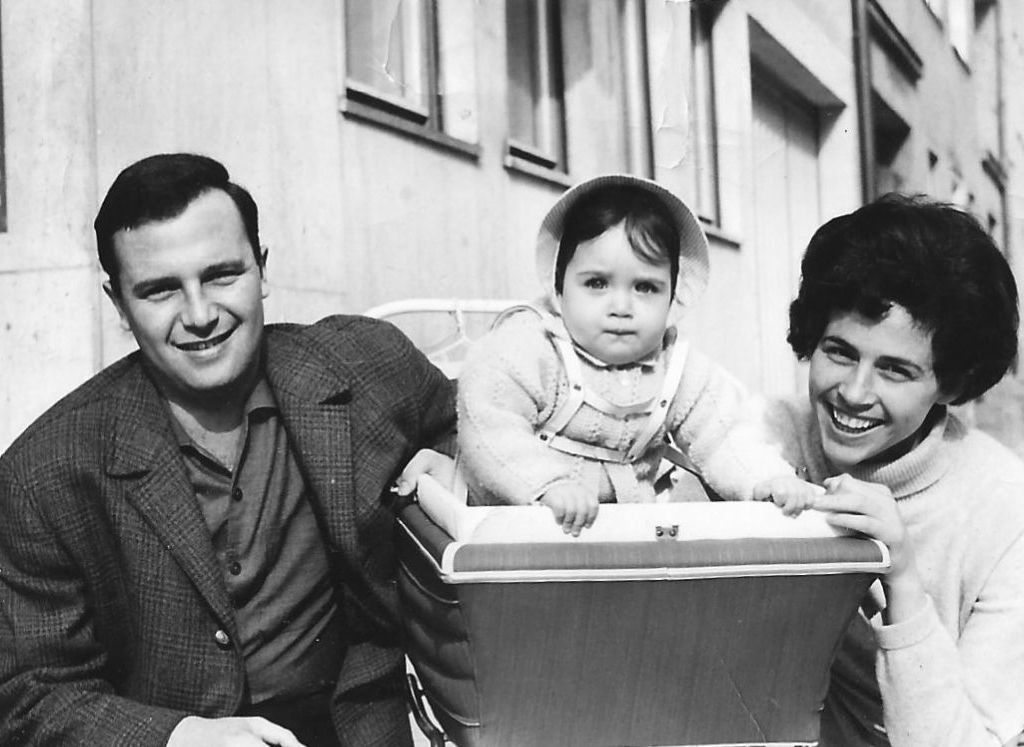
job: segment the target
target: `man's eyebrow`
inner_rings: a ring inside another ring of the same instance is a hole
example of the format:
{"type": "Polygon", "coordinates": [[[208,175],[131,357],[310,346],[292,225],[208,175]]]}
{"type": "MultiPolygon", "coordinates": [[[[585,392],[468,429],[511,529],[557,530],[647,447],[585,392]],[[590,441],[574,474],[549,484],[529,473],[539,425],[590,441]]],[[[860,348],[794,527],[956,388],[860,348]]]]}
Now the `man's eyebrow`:
{"type": "Polygon", "coordinates": [[[237,260],[229,260],[211,265],[203,269],[201,275],[205,277],[214,274],[225,271],[238,272],[246,270],[248,266],[245,261],[237,260]]]}
{"type": "Polygon", "coordinates": [[[159,288],[174,287],[178,282],[177,278],[173,276],[161,276],[163,277],[148,278],[138,282],[131,287],[132,293],[137,296],[141,296],[148,292],[159,288]]]}

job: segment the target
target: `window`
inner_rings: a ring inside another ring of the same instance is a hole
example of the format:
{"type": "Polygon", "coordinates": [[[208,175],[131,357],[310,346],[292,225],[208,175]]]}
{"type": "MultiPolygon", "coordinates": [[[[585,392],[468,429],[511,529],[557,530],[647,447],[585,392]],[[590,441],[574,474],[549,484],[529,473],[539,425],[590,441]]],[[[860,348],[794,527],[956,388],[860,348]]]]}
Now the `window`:
{"type": "Polygon", "coordinates": [[[719,221],[718,167],[714,82],[713,78],[714,62],[712,39],[712,28],[717,5],[707,2],[692,2],[691,7],[691,48],[692,52],[690,118],[691,157],[694,176],[695,207],[701,220],[717,225],[719,221]]]}
{"type": "Polygon", "coordinates": [[[506,0],[506,22],[509,123],[509,151],[511,155],[547,168],[565,170],[564,128],[558,0],[506,0]]]}
{"type": "Polygon", "coordinates": [[[607,0],[598,3],[585,0],[507,0],[506,5],[506,45],[508,79],[509,130],[508,147],[511,164],[537,167],[579,179],[601,172],[624,171],[650,176],[652,165],[643,6],[639,0],[607,0]]]}
{"type": "Polygon", "coordinates": [[[345,0],[344,26],[346,82],[346,113],[433,139],[446,145],[473,144],[478,140],[474,35],[475,25],[475,6],[462,0],[345,0]]]}

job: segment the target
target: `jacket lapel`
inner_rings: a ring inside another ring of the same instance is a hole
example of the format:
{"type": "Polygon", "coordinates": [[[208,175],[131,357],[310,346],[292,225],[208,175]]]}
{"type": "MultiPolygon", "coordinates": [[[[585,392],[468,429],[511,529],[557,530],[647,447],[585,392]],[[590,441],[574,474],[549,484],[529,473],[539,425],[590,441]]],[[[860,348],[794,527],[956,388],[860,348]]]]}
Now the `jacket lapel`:
{"type": "Polygon", "coordinates": [[[168,412],[155,387],[137,365],[122,382],[108,426],[103,432],[113,434],[107,448],[106,474],[127,482],[126,497],[147,521],[158,539],[176,559],[183,572],[189,577],[220,620],[234,634],[234,618],[229,597],[204,519],[188,479],[179,449],[170,427],[168,412]]]}
{"type": "Polygon", "coordinates": [[[326,360],[293,336],[267,335],[266,374],[282,413],[295,456],[299,461],[312,493],[311,500],[323,520],[325,536],[331,550],[341,552],[351,560],[358,560],[355,507],[355,479],[352,452],[349,404],[352,397],[350,381],[334,362],[326,360]]]}

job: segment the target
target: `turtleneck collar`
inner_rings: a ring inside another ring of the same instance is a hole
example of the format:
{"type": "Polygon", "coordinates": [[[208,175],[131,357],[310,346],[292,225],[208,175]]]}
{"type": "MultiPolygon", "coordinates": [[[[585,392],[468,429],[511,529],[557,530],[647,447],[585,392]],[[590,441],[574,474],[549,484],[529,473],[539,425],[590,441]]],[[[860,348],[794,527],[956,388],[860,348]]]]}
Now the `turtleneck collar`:
{"type": "Polygon", "coordinates": [[[849,473],[857,479],[886,485],[897,499],[908,497],[927,489],[940,479],[951,468],[947,445],[947,429],[952,425],[945,406],[937,406],[939,410],[928,419],[932,421],[931,428],[922,440],[907,453],[891,462],[859,466],[849,473]]]}

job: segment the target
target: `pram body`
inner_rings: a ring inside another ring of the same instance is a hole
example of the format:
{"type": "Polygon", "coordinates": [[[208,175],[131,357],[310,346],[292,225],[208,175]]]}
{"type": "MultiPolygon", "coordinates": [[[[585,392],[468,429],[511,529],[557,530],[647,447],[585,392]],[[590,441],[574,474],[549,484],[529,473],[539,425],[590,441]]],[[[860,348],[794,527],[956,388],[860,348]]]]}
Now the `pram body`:
{"type": "Polygon", "coordinates": [[[681,503],[602,506],[597,522],[578,539],[564,536],[544,507],[465,507],[428,478],[421,480],[420,501],[401,512],[398,527],[399,583],[412,661],[432,709],[449,740],[464,747],[483,745],[816,745],[819,714],[828,683],[828,668],[838,640],[876,575],[888,569],[888,552],[877,541],[837,535],[814,511],[790,520],[769,503],[681,503]]]}

